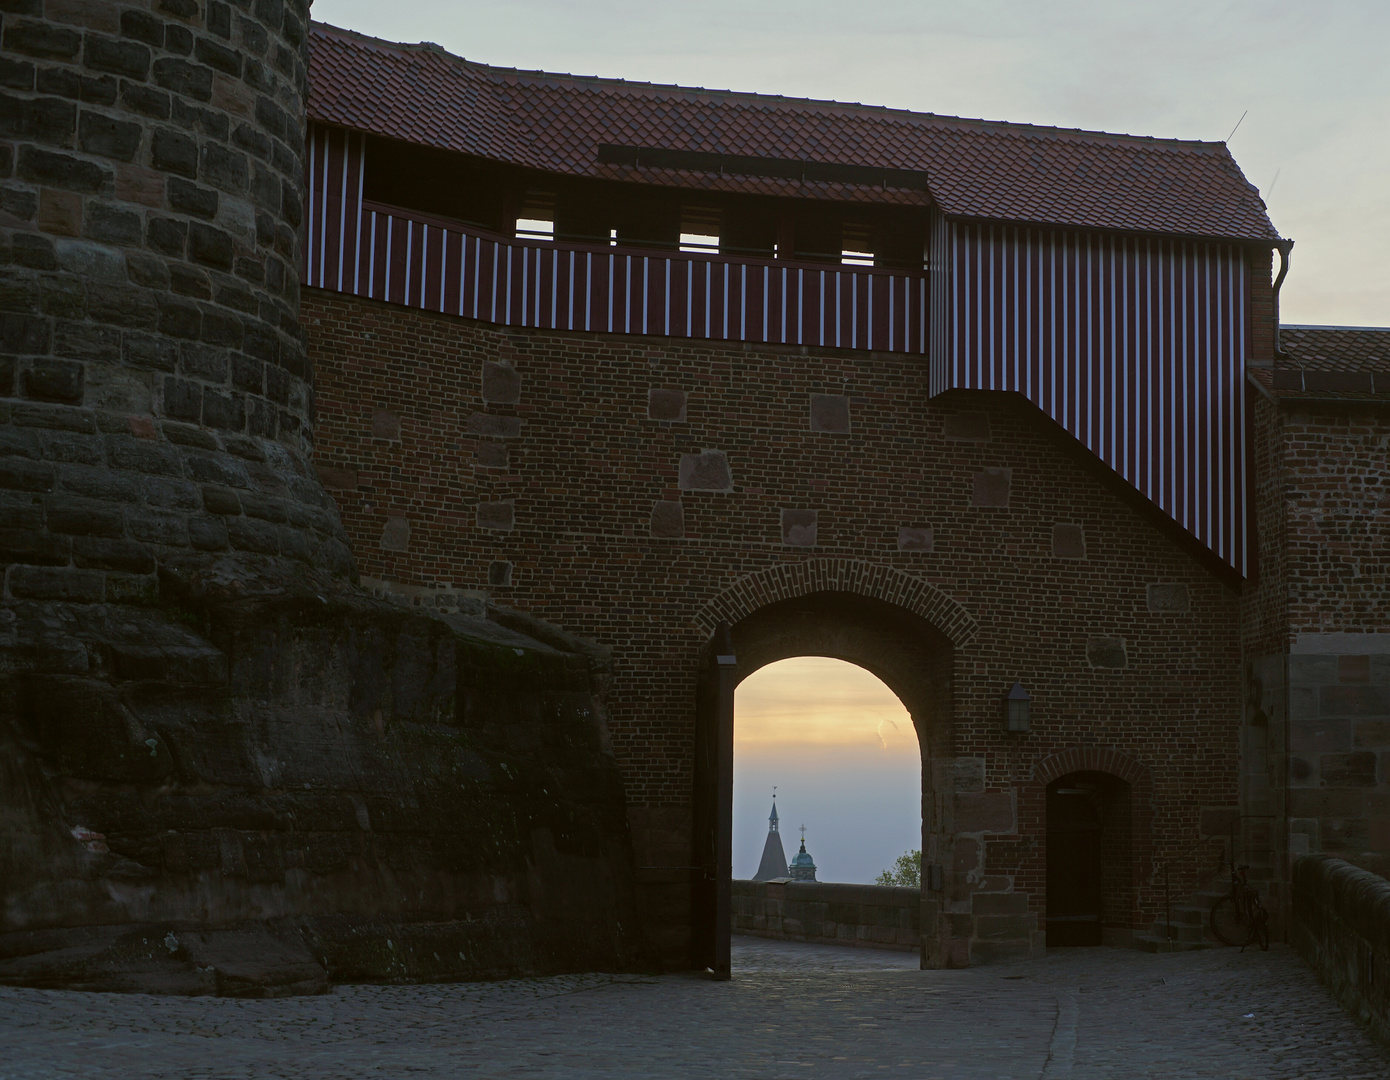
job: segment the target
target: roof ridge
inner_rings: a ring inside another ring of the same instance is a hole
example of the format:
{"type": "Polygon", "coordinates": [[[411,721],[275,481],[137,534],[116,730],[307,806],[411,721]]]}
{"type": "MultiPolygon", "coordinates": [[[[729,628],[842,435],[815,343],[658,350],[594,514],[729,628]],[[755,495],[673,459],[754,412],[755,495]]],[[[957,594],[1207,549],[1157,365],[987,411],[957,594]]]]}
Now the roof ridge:
{"type": "Polygon", "coordinates": [[[1303,324],[1281,323],[1280,327],[1281,331],[1292,330],[1311,330],[1357,332],[1379,332],[1390,333],[1390,326],[1366,326],[1323,324],[1303,324]]]}
{"type": "Polygon", "coordinates": [[[865,114],[875,114],[962,127],[975,126],[1023,135],[1028,132],[1073,138],[1088,142],[1135,143],[1157,148],[1230,154],[1226,142],[1143,135],[1012,121],[965,117],[897,107],[747,91],[686,86],[674,83],[660,83],[609,76],[588,75],[492,65],[456,54],[433,42],[404,43],[394,42],[315,20],[311,26],[313,31],[341,36],[390,51],[434,54],[497,81],[499,77],[515,76],[531,80],[558,80],[638,91],[662,91],[704,96],[714,101],[732,98],[865,114]]]}

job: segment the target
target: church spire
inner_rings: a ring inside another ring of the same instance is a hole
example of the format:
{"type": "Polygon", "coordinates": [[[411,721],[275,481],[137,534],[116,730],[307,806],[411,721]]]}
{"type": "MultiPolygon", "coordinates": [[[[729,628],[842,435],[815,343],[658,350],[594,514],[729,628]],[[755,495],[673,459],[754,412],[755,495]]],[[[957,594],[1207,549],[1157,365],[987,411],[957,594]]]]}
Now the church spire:
{"type": "Polygon", "coordinates": [[[769,818],[769,829],[759,867],[753,879],[759,881],[786,878],[788,874],[788,866],[779,831],[779,817],[776,806],[776,790],[774,786],[772,807],[769,818]]]}

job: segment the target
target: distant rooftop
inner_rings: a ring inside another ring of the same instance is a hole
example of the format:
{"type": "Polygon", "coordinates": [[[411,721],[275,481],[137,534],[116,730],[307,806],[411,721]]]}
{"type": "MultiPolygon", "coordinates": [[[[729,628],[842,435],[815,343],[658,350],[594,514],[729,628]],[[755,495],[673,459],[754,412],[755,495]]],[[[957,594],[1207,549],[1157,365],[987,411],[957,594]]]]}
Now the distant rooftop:
{"type": "Polygon", "coordinates": [[[309,116],[315,121],[557,174],[707,190],[842,200],[936,205],[947,215],[960,218],[1255,241],[1278,238],[1257,191],[1245,178],[1223,143],[1161,139],[960,118],[861,105],[493,67],[459,58],[432,44],[398,45],[322,24],[313,24],[309,116]],[[837,167],[788,175],[791,163],[837,167]],[[889,170],[877,184],[854,174],[869,169],[889,170]]]}

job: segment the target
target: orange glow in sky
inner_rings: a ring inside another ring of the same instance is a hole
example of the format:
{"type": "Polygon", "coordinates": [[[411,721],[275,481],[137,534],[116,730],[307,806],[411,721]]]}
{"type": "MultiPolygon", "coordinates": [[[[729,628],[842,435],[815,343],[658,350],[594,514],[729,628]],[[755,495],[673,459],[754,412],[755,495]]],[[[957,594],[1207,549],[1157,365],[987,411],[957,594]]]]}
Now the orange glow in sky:
{"type": "Polygon", "coordinates": [[[735,754],[760,757],[774,750],[781,756],[792,746],[876,748],[891,756],[909,754],[915,762],[918,752],[917,738],[906,709],[892,691],[869,672],[845,661],[811,656],[788,659],[765,667],[749,676],[737,687],[735,710],[735,754]]]}

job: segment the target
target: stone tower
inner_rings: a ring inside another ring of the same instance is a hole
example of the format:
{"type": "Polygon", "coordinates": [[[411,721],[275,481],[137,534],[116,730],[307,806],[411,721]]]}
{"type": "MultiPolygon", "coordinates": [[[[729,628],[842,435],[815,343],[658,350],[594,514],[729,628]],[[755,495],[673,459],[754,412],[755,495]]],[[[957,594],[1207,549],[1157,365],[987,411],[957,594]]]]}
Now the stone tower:
{"type": "Polygon", "coordinates": [[[299,320],[309,0],[8,0],[0,17],[0,788],[0,982],[97,989],[271,995],[322,990],[330,979],[463,977],[628,966],[640,951],[622,787],[607,744],[597,692],[603,657],[512,612],[510,630],[481,601],[451,621],[412,613],[359,592],[338,512],[312,469],[313,377],[299,320]],[[506,735],[523,722],[567,732],[535,740],[536,753],[513,752],[506,735]],[[505,908],[506,930],[486,917],[505,908]]]}
{"type": "Polygon", "coordinates": [[[307,0],[165,0],[136,4],[23,0],[6,6],[0,60],[0,267],[0,547],[6,599],[148,603],[176,582],[252,572],[278,575],[298,564],[341,576],[353,573],[336,512],[307,461],[312,441],[312,376],[297,315],[309,11],[307,0]]]}

